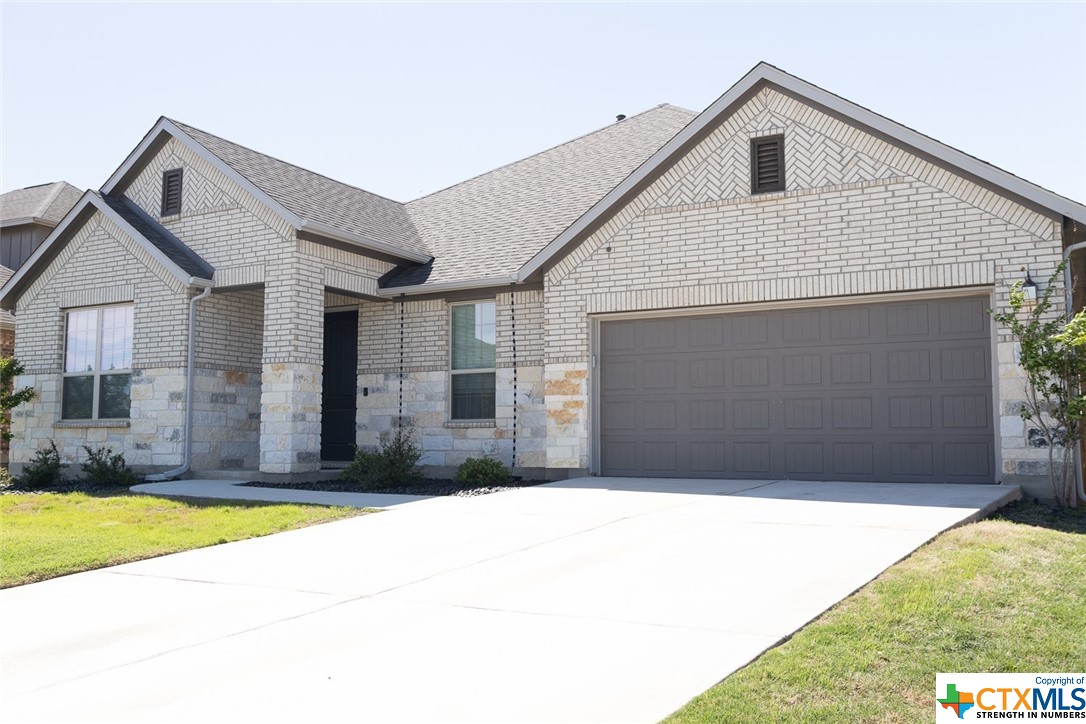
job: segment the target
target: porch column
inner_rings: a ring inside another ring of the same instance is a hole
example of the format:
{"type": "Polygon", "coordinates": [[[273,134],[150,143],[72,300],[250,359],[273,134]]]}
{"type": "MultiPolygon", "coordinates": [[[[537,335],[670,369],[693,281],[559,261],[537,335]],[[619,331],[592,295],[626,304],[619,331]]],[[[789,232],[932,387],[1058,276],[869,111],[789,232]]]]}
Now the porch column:
{"type": "Polygon", "coordinates": [[[320,470],[324,292],[323,279],[318,269],[315,274],[300,264],[294,263],[269,275],[266,281],[263,338],[260,438],[260,471],[267,473],[301,473],[320,470]]]}

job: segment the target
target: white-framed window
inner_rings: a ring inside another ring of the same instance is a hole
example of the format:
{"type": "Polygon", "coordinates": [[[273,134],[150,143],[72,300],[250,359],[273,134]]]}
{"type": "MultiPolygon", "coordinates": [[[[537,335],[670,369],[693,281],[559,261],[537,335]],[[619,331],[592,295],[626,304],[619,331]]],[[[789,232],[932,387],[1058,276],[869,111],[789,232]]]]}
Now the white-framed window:
{"type": "Polygon", "coordinates": [[[75,309],[66,312],[65,350],[62,399],[62,420],[127,419],[130,415],[130,406],[133,305],[115,305],[102,307],[75,309]]]}
{"type": "Polygon", "coordinates": [[[491,420],[495,418],[496,359],[496,304],[492,301],[451,305],[450,404],[450,420],[491,420]]]}

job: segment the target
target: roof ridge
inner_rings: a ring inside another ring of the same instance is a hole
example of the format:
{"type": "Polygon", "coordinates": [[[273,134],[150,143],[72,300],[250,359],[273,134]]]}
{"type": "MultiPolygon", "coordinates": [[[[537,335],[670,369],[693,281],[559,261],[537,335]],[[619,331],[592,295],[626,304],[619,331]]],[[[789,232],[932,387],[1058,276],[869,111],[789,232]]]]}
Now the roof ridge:
{"type": "Polygon", "coordinates": [[[51,205],[57,198],[63,188],[63,181],[59,181],[49,184],[52,188],[35,210],[34,217],[40,218],[44,218],[51,205]]]}
{"type": "MultiPolygon", "coordinates": [[[[283,164],[315,176],[318,176],[332,182],[405,207],[406,203],[391,198],[339,180],[318,172],[306,168],[225,138],[216,134],[169,117],[162,117],[183,129],[189,128],[245,150],[271,159],[283,164]]],[[[215,153],[208,148],[208,152],[215,153]]],[[[219,159],[226,163],[225,159],[219,159]]]]}
{"type": "Polygon", "coordinates": [[[403,204],[408,207],[412,204],[452,189],[514,165],[531,159],[612,128],[619,123],[624,123],[644,115],[652,111],[666,107],[692,114],[696,117],[697,113],[681,107],[666,103],[660,103],[641,112],[625,118],[621,121],[616,121],[594,130],[521,158],[496,167],[412,200],[403,204]]]}

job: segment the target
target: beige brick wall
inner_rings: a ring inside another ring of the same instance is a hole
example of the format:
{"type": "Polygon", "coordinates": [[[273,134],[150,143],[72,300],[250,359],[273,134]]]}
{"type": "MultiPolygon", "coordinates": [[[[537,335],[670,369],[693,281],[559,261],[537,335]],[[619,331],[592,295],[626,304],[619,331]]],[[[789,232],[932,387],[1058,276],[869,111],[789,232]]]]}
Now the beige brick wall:
{"type": "MultiPolygon", "coordinates": [[[[543,296],[540,290],[518,291],[513,305],[509,292],[495,295],[497,335],[496,411],[494,425],[450,423],[448,417],[449,356],[449,304],[443,300],[407,301],[404,307],[404,369],[403,392],[405,424],[413,428],[425,453],[422,464],[450,468],[470,457],[492,456],[512,465],[513,457],[514,405],[516,414],[516,466],[522,468],[542,468],[546,466],[546,417],[544,405],[542,365],[542,330],[543,296]],[[513,327],[515,310],[517,362],[514,399],[513,350],[513,327]]],[[[395,426],[399,411],[400,382],[399,371],[400,301],[360,304],[359,389],[368,388],[368,395],[358,397],[358,446],[372,447],[395,426]]]]}
{"type": "MultiPolygon", "coordinates": [[[[759,93],[546,275],[546,384],[569,386],[569,375],[587,369],[589,358],[589,318],[591,314],[965,287],[992,288],[996,305],[1005,303],[1008,288],[1028,266],[1035,279],[1046,279],[1061,259],[1059,223],[774,91],[759,93]],[[784,132],[787,191],[750,197],[750,137],[784,132]]],[[[999,337],[1000,378],[997,384],[1004,474],[1022,474],[1045,452],[1026,445],[1024,431],[1007,417],[1008,404],[1022,396],[1021,375],[1010,359],[1013,351],[1005,335],[999,337]]],[[[589,466],[587,405],[572,415],[565,402],[587,401],[588,387],[564,397],[561,409],[548,393],[549,436],[548,465],[584,468],[589,466]]]]}
{"type": "Polygon", "coordinates": [[[175,139],[171,138],[123,192],[127,196],[218,270],[222,268],[251,265],[255,259],[286,258],[294,249],[294,230],[244,189],[208,162],[175,139]],[[163,170],[183,168],[182,205],[180,214],[160,217],[163,170]]]}

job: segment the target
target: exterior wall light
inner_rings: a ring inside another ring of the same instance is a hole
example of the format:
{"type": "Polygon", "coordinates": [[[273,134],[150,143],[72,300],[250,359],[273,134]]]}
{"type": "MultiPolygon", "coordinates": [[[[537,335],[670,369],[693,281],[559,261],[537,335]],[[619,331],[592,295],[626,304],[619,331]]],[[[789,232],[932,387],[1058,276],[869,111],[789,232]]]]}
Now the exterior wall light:
{"type": "Polygon", "coordinates": [[[1022,285],[1022,289],[1025,301],[1031,302],[1035,302],[1037,298],[1037,284],[1032,279],[1027,269],[1026,272],[1026,276],[1022,285]]]}

